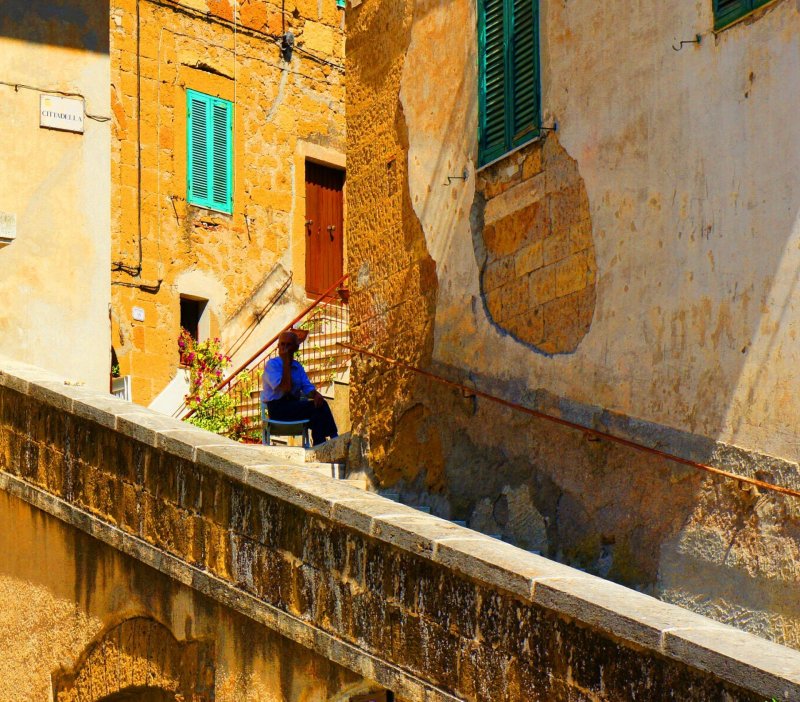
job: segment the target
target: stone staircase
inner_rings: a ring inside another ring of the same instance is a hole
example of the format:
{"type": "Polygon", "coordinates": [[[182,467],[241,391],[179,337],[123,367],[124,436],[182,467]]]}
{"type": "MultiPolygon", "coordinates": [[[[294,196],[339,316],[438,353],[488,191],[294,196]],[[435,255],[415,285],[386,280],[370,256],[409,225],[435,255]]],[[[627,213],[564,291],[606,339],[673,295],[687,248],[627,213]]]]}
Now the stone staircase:
{"type": "MultiPolygon", "coordinates": [[[[336,399],[336,386],[349,386],[351,353],[337,343],[343,341],[349,341],[349,329],[346,307],[336,302],[321,303],[298,328],[310,331],[299,351],[297,358],[303,365],[311,381],[322,395],[330,402],[336,399]]],[[[260,440],[260,398],[262,361],[259,366],[248,371],[252,376],[250,383],[252,390],[248,393],[236,393],[235,398],[235,412],[252,427],[248,434],[248,440],[253,441],[260,440]]],[[[277,355],[276,348],[267,358],[277,355]]],[[[345,395],[344,402],[348,401],[345,395]]]]}
{"type": "MultiPolygon", "coordinates": [[[[347,470],[347,456],[350,440],[350,434],[345,434],[333,440],[309,450],[300,447],[278,446],[265,446],[264,449],[277,459],[289,461],[296,464],[300,464],[307,470],[317,475],[342,482],[368,492],[372,485],[365,474],[347,470]]],[[[377,494],[399,504],[403,504],[425,514],[432,514],[430,506],[402,502],[401,493],[388,489],[378,489],[377,494]]],[[[448,520],[453,524],[464,527],[469,527],[468,522],[461,520],[448,520]]],[[[501,534],[490,533],[486,535],[501,541],[504,539],[501,534]]]]}

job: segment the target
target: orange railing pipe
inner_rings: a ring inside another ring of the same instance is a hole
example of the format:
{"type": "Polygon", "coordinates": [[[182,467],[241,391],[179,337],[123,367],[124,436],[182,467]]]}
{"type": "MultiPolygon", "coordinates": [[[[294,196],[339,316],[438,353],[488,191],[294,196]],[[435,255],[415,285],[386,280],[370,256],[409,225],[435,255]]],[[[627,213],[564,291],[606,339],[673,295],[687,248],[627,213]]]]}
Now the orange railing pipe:
{"type": "Polygon", "coordinates": [[[725,471],[705,464],[681,457],[602,431],[581,425],[531,408],[461,384],[415,366],[344,342],[337,344],[357,353],[369,356],[429,378],[440,383],[535,417],[577,430],[613,442],[674,462],[730,479],[750,484],[763,489],[794,497],[800,497],[800,492],[792,489],[725,471]]]}

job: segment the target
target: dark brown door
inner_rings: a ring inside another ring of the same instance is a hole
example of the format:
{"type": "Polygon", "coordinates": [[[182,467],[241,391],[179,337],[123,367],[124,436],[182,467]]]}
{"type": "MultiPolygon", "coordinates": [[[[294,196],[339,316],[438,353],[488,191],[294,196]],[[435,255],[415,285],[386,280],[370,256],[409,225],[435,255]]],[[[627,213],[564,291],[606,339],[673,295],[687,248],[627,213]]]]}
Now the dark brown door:
{"type": "Polygon", "coordinates": [[[306,166],[306,289],[309,295],[320,295],[340,280],[343,274],[343,196],[344,172],[307,161],[306,166]]]}

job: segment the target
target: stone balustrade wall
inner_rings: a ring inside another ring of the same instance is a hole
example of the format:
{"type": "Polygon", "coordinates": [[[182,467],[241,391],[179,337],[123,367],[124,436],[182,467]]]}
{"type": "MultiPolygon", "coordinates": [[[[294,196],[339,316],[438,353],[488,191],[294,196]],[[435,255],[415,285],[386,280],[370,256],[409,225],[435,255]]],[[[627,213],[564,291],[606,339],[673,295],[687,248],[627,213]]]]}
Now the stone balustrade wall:
{"type": "Polygon", "coordinates": [[[0,359],[0,485],[3,489],[365,677],[379,682],[405,700],[714,700],[800,700],[800,654],[668,604],[523,551],[489,537],[314,474],[262,448],[242,446],[114,398],[65,384],[61,379],[31,367],[0,359]]]}

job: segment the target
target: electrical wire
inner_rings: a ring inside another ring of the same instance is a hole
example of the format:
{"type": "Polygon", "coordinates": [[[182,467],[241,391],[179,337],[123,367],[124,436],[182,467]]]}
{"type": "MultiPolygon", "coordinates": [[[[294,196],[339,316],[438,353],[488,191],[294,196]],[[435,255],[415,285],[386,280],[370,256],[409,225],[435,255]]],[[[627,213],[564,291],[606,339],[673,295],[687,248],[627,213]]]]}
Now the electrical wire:
{"type": "MultiPolygon", "coordinates": [[[[22,83],[17,83],[0,80],[0,85],[4,85],[13,88],[17,92],[21,89],[23,89],[44,94],[60,95],[66,97],[76,97],[85,100],[85,96],[80,93],[65,91],[54,89],[46,89],[22,83]]],[[[113,119],[109,116],[90,114],[84,108],[84,114],[86,118],[99,122],[107,122],[113,119]]]]}
{"type": "MultiPolygon", "coordinates": [[[[235,22],[212,14],[200,11],[175,0],[145,0],[153,4],[173,9],[183,13],[210,21],[235,29],[235,22]]],[[[239,25],[238,32],[259,38],[267,38],[279,46],[284,38],[249,27],[239,25]]],[[[345,67],[321,57],[310,51],[296,45],[294,49],[316,62],[327,65],[345,74],[345,67]]],[[[285,33],[285,10],[281,10],[284,17],[284,35],[285,33]]]]}

